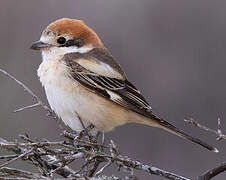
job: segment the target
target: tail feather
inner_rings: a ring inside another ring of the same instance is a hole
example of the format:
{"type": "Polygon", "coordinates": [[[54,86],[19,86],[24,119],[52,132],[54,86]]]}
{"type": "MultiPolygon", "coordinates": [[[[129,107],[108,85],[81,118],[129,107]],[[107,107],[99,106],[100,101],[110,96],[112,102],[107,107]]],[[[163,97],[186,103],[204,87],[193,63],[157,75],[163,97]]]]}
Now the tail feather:
{"type": "MultiPolygon", "coordinates": [[[[178,136],[191,141],[192,142],[198,144],[207,149],[213,152],[219,152],[216,148],[208,144],[197,138],[195,138],[187,134],[173,125],[169,123],[163,119],[158,117],[154,115],[152,115],[151,119],[152,121],[154,120],[158,125],[155,127],[159,127],[164,129],[178,136]]],[[[153,122],[151,122],[150,123],[150,119],[148,120],[149,122],[146,122],[145,124],[153,126],[153,122]]]]}

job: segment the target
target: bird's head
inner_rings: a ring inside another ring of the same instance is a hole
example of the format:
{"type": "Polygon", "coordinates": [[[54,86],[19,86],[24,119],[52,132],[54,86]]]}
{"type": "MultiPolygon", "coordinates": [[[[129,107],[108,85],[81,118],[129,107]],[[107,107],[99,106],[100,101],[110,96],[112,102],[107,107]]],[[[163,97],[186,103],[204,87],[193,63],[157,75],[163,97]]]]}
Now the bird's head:
{"type": "Polygon", "coordinates": [[[101,41],[98,37],[95,32],[83,23],[83,21],[79,20],[66,18],[62,18],[62,19],[57,20],[48,25],[44,31],[42,33],[40,40],[32,44],[31,49],[38,50],[42,50],[42,52],[49,54],[62,55],[66,55],[64,54],[75,52],[84,53],[88,52],[94,48],[97,47],[101,47],[103,46],[101,41]]]}

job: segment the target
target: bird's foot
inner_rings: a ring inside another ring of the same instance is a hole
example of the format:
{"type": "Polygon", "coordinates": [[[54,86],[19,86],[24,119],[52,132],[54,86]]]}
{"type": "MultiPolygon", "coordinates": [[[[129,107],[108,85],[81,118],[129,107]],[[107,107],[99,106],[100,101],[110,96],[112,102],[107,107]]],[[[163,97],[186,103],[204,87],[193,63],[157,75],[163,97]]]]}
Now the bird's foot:
{"type": "Polygon", "coordinates": [[[94,127],[94,125],[90,124],[90,125],[82,130],[78,135],[80,138],[85,137],[83,136],[91,137],[90,133],[89,133],[94,127]]]}
{"type": "Polygon", "coordinates": [[[91,133],[89,133],[94,127],[94,125],[90,124],[89,126],[84,129],[74,137],[74,141],[73,143],[76,148],[78,146],[77,141],[81,140],[83,137],[88,137],[89,141],[92,142],[97,142],[97,141],[96,137],[95,137],[89,134],[91,133]]]}

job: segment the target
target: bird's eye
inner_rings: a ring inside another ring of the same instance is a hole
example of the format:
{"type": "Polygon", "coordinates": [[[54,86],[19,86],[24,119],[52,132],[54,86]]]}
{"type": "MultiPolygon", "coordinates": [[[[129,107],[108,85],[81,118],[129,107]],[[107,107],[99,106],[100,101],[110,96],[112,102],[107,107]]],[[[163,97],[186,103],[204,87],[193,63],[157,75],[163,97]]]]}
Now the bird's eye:
{"type": "Polygon", "coordinates": [[[59,44],[63,44],[67,41],[66,40],[64,37],[60,37],[57,39],[57,43],[59,44]]]}

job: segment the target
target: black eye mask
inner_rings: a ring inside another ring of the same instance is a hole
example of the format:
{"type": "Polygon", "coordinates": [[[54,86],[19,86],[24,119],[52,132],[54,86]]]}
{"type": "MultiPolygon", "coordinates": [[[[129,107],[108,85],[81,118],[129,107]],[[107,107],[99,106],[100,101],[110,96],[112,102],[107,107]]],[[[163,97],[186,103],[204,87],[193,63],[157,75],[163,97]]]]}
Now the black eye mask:
{"type": "Polygon", "coordinates": [[[66,42],[66,43],[58,47],[69,47],[73,46],[82,47],[84,45],[84,41],[78,38],[74,38],[76,39],[71,39],[67,41],[66,42]]]}

